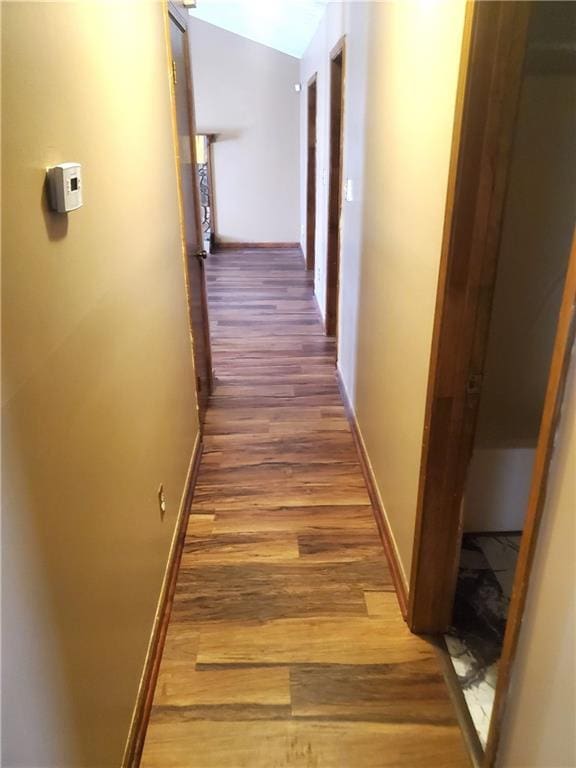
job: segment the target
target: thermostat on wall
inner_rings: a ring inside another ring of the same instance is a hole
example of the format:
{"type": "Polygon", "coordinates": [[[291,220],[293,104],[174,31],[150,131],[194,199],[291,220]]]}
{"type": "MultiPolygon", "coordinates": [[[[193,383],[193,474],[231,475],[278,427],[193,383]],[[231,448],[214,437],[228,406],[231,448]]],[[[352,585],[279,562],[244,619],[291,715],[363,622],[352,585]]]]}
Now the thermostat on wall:
{"type": "Polygon", "coordinates": [[[68,162],[57,165],[48,169],[48,173],[50,196],[50,203],[53,210],[60,212],[68,212],[82,207],[82,196],[81,167],[79,163],[68,162]]]}

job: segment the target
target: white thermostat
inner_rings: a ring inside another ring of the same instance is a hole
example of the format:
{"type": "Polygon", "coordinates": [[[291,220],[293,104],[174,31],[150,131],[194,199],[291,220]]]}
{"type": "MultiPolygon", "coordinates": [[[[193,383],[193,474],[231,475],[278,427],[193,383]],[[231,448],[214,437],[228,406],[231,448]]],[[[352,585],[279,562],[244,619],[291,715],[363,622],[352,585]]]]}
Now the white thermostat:
{"type": "Polygon", "coordinates": [[[48,173],[50,196],[50,203],[53,210],[60,212],[68,212],[82,207],[82,194],[81,167],[79,163],[69,162],[57,165],[48,169],[48,173]]]}

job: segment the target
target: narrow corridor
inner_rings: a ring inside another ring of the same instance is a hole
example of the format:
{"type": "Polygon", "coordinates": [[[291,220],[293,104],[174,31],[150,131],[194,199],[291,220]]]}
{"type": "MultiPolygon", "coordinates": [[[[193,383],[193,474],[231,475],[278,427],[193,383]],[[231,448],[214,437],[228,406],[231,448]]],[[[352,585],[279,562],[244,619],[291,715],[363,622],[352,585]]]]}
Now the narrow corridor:
{"type": "Polygon", "coordinates": [[[212,256],[207,266],[216,385],[206,419],[205,445],[142,762],[143,768],[324,768],[441,767],[469,765],[468,758],[434,648],[428,642],[410,634],[400,613],[334,373],[334,343],[325,339],[314,301],[310,274],[304,271],[302,257],[294,251],[243,251],[212,256]]]}

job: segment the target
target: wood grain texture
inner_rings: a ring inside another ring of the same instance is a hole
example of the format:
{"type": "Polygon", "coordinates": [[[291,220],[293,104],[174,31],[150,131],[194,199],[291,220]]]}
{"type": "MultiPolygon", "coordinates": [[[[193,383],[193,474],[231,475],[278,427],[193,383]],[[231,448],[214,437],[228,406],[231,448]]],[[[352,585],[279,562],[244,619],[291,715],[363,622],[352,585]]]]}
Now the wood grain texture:
{"type": "Polygon", "coordinates": [[[167,768],[299,768],[413,768],[417,766],[459,768],[463,765],[460,737],[454,738],[454,727],[423,724],[403,724],[384,722],[313,722],[293,720],[265,721],[225,721],[209,720],[189,721],[173,718],[171,722],[153,723],[153,737],[147,745],[143,765],[167,768]]]}
{"type": "Polygon", "coordinates": [[[307,270],[313,270],[315,265],[316,229],[316,180],[317,174],[316,170],[317,160],[317,76],[316,74],[308,81],[307,92],[307,170],[306,193],[306,248],[305,261],[307,270]]]}
{"type": "Polygon", "coordinates": [[[172,62],[172,85],[174,100],[174,116],[177,133],[176,151],[179,171],[178,175],[181,204],[181,224],[185,248],[185,279],[188,302],[190,327],[192,334],[197,397],[200,423],[202,427],[212,385],[212,365],[209,322],[204,261],[196,255],[203,249],[199,181],[197,171],[195,138],[196,133],[193,88],[186,16],[182,9],[172,3],[169,7],[169,24],[172,62]]]}
{"type": "Polygon", "coordinates": [[[339,393],[334,363],[335,343],[324,337],[313,299],[312,280],[297,251],[245,251],[212,257],[207,268],[217,381],[205,419],[205,449],[189,524],[162,665],[142,762],[142,767],[257,768],[408,766],[465,766],[469,762],[432,643],[411,634],[401,616],[356,449],[339,393]]]}
{"type": "Polygon", "coordinates": [[[344,94],[345,70],[345,41],[343,37],[332,50],[330,58],[330,108],[329,129],[330,133],[328,201],[328,220],[326,270],[325,331],[329,337],[338,337],[338,318],[340,267],[342,189],[343,167],[344,94]]]}
{"type": "Polygon", "coordinates": [[[462,531],[462,499],[475,431],[488,336],[509,167],[526,44],[530,2],[474,2],[467,6],[455,115],[439,277],[429,373],[411,579],[408,621],[415,632],[443,633],[451,622],[462,531]]]}
{"type": "Polygon", "coordinates": [[[223,241],[216,239],[215,242],[215,250],[237,251],[247,249],[251,250],[258,249],[271,250],[284,249],[293,250],[299,248],[299,243],[295,242],[237,242],[223,241]]]}

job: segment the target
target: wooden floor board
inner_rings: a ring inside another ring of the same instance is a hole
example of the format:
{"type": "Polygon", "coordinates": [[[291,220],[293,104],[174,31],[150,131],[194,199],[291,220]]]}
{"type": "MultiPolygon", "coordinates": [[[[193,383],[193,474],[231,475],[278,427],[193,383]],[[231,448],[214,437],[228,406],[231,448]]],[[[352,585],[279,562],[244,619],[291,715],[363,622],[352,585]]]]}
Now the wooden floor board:
{"type": "Polygon", "coordinates": [[[313,297],[311,279],[298,252],[258,250],[214,255],[206,262],[216,382],[205,422],[205,444],[143,756],[142,768],[419,768],[459,768],[469,763],[433,644],[410,633],[402,619],[336,380],[334,340],[324,337],[313,297]]]}

